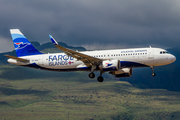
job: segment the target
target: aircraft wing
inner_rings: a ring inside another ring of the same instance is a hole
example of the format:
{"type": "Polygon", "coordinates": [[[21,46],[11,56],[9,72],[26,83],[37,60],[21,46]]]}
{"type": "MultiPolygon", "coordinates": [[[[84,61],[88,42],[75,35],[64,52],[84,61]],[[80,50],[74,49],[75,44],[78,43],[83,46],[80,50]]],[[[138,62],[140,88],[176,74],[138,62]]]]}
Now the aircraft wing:
{"type": "Polygon", "coordinates": [[[55,47],[56,47],[61,50],[65,52],[65,54],[66,54],[75,58],[78,60],[80,60],[88,67],[92,65],[99,65],[103,59],[96,58],[85,54],[80,53],[70,49],[60,46],[56,41],[50,34],[49,36],[50,38],[55,47]]]}
{"type": "Polygon", "coordinates": [[[17,60],[21,62],[29,62],[29,60],[21,58],[20,58],[13,56],[8,55],[4,55],[4,56],[12,59],[17,60]]]}

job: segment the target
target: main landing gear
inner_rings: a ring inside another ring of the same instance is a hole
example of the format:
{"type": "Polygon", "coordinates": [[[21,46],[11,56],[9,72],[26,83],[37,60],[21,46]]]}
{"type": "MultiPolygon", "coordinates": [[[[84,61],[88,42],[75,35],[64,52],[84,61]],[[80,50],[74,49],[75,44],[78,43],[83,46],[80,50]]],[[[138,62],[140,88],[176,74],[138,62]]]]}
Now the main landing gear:
{"type": "Polygon", "coordinates": [[[100,71],[100,76],[97,78],[98,82],[103,82],[104,78],[103,79],[102,75],[104,72],[105,71],[100,71]]]}
{"type": "MultiPolygon", "coordinates": [[[[96,65],[92,65],[91,68],[91,73],[89,75],[90,78],[94,78],[95,76],[96,75],[92,72],[98,67],[96,65]]],[[[102,74],[105,72],[101,71],[100,72],[100,76],[97,78],[98,82],[103,82],[104,78],[103,80],[102,74]]]]}
{"type": "MultiPolygon", "coordinates": [[[[98,82],[103,82],[104,81],[104,77],[103,79],[102,74],[105,72],[101,71],[100,74],[100,75],[97,79],[98,82]]],[[[94,78],[95,76],[95,75],[92,71],[89,75],[90,78],[94,78]]]]}
{"type": "Polygon", "coordinates": [[[151,68],[152,72],[151,76],[152,75],[154,78],[156,75],[156,73],[154,73],[154,66],[149,67],[151,68]]]}
{"type": "Polygon", "coordinates": [[[95,75],[92,71],[89,75],[90,78],[94,78],[95,76],[95,75]]]}
{"type": "Polygon", "coordinates": [[[104,78],[101,76],[100,76],[97,78],[98,82],[103,82],[104,78]]]}

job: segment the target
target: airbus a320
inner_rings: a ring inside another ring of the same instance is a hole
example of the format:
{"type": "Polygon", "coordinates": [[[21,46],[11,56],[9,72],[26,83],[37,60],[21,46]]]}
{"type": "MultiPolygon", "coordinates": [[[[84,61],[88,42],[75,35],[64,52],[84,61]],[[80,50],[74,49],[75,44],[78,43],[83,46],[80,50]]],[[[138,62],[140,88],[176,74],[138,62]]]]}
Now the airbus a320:
{"type": "Polygon", "coordinates": [[[12,64],[46,70],[59,71],[90,71],[89,75],[90,79],[95,77],[94,71],[100,71],[100,75],[97,78],[98,81],[101,82],[104,80],[102,76],[103,73],[108,72],[116,77],[128,77],[132,76],[133,68],[144,67],[150,67],[152,71],[152,76],[155,76],[154,69],[155,66],[159,66],[166,65],[172,63],[177,59],[174,55],[168,53],[165,49],[148,47],[148,48],[123,49],[104,50],[94,51],[88,51],[80,52],[69,49],[59,45],[54,38],[50,35],[49,36],[54,46],[63,51],[65,52],[63,53],[43,54],[36,49],[20,31],[19,29],[10,29],[10,31],[14,45],[17,56],[16,58],[16,56],[4,55],[9,58],[7,61],[12,64]]]}

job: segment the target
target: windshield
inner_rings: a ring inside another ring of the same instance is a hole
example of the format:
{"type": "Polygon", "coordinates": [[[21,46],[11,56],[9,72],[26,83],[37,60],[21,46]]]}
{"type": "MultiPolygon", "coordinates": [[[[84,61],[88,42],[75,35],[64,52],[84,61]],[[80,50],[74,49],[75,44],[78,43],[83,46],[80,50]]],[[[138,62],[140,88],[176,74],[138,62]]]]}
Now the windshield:
{"type": "Polygon", "coordinates": [[[160,51],[160,54],[168,54],[168,51],[160,51]]]}

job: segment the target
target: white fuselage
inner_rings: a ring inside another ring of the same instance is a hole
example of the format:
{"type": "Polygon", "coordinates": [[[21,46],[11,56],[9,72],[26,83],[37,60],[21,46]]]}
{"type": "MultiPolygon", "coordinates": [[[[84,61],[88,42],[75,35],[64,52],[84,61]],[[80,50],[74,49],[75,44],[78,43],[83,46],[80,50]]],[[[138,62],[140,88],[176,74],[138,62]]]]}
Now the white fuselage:
{"type": "MultiPolygon", "coordinates": [[[[121,68],[127,68],[142,67],[155,66],[159,66],[169,64],[175,61],[177,59],[173,55],[166,52],[166,50],[158,48],[137,48],[135,49],[121,49],[109,50],[91,51],[79,52],[81,53],[98,58],[102,59],[115,60],[119,60],[121,63],[121,68]]],[[[26,63],[17,61],[13,59],[8,59],[8,62],[13,64],[31,67],[49,70],[65,71],[82,70],[90,70],[83,62],[74,58],[63,53],[56,53],[52,54],[47,54],[35,55],[20,57],[26,59],[30,60],[26,63]]]]}

